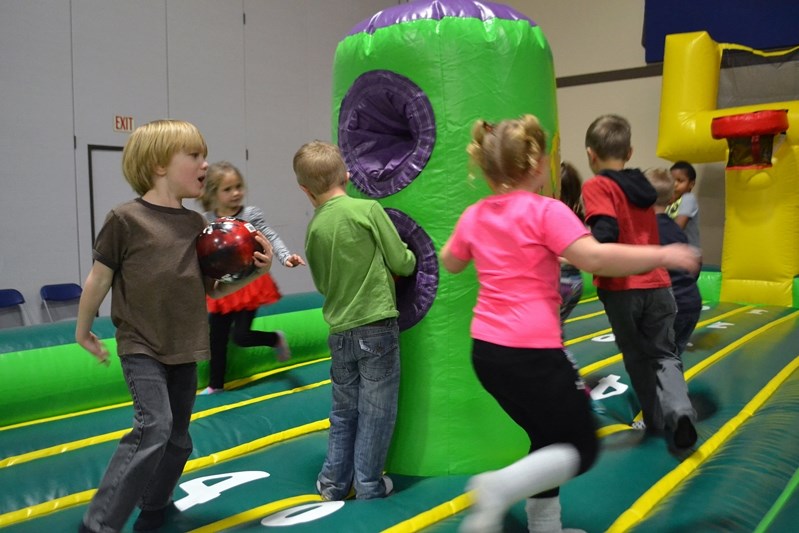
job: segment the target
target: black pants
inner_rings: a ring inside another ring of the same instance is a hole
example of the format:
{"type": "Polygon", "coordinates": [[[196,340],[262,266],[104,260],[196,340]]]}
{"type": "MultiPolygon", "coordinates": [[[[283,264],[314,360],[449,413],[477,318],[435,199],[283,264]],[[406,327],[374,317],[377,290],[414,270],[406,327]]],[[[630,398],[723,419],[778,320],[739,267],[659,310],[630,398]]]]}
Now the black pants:
{"type": "Polygon", "coordinates": [[[676,303],[669,287],[650,289],[635,289],[616,291],[597,289],[598,297],[602,302],[613,331],[616,343],[622,353],[625,368],[640,404],[645,424],[650,431],[674,430],[680,417],[688,416],[694,421],[696,415],[689,398],[681,359],[676,350],[674,327],[674,320],[676,313],[676,303]]]}
{"type": "Polygon", "coordinates": [[[674,323],[676,350],[677,355],[680,357],[685,350],[698,322],[702,310],[686,311],[682,311],[678,310],[674,323]]]}
{"type": "Polygon", "coordinates": [[[269,332],[250,330],[255,314],[255,310],[245,310],[236,312],[223,314],[209,313],[211,361],[209,387],[220,389],[224,387],[227,353],[227,348],[232,328],[232,339],[234,343],[242,347],[265,346],[273,347],[277,344],[278,338],[276,332],[269,332]]]}
{"type": "MultiPolygon", "coordinates": [[[[574,445],[580,456],[580,474],[588,470],[594,463],[598,454],[598,443],[595,423],[590,407],[590,399],[575,364],[562,349],[532,349],[507,347],[474,339],[472,361],[477,376],[481,383],[513,420],[526,431],[531,442],[530,452],[557,443],[566,443],[574,445]]],[[[560,489],[556,488],[540,494],[545,497],[557,496],[560,489]]]]}

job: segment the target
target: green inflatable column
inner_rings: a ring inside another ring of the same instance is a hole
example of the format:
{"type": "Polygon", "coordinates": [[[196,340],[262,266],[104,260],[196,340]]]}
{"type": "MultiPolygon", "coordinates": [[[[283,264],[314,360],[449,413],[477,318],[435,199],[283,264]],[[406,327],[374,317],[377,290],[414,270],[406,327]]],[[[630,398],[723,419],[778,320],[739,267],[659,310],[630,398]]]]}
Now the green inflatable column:
{"type": "MultiPolygon", "coordinates": [[[[524,15],[508,7],[487,2],[430,0],[399,5],[380,12],[356,26],[337,46],[333,71],[333,131],[352,175],[350,195],[378,199],[419,258],[419,270],[412,278],[398,280],[397,289],[400,314],[402,366],[399,413],[387,469],[398,474],[428,476],[473,473],[505,465],[528,452],[528,438],[505,414],[481,386],[472,371],[469,327],[477,292],[476,274],[472,268],[454,277],[439,268],[437,255],[464,209],[489,192],[482,179],[470,179],[466,150],[472,125],[478,117],[493,121],[529,113],[538,116],[549,135],[553,167],[558,167],[556,93],[551,51],[541,29],[524,15]]],[[[557,187],[555,178],[546,193],[551,194],[557,187]]]]}

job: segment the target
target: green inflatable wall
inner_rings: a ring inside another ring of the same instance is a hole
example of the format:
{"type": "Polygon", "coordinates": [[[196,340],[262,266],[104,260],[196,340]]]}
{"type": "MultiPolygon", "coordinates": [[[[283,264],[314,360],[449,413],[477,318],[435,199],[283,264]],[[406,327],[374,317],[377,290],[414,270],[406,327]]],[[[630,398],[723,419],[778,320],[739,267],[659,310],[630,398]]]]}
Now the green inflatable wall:
{"type": "MultiPolygon", "coordinates": [[[[424,230],[438,251],[446,241],[463,209],[490,192],[481,179],[470,180],[466,150],[473,122],[481,117],[492,122],[529,113],[537,115],[548,133],[553,164],[558,165],[557,148],[558,134],[554,72],[551,51],[541,29],[525,16],[506,7],[485,2],[431,1],[410,3],[383,11],[356,27],[336,48],[333,73],[333,131],[349,163],[369,154],[347,153],[340,137],[345,128],[357,121],[369,121],[369,101],[360,101],[360,118],[341,107],[353,95],[349,94],[370,73],[389,72],[417,87],[432,109],[435,122],[435,142],[429,157],[410,184],[377,200],[384,206],[404,213],[424,230]]],[[[433,304],[419,321],[401,333],[402,371],[399,415],[387,466],[388,472],[428,476],[472,473],[505,465],[528,452],[529,440],[479,384],[471,367],[469,327],[478,286],[472,267],[455,277],[439,269],[433,304]]],[[[350,195],[368,197],[362,187],[350,186],[350,195]]],[[[387,85],[385,99],[391,100],[391,87],[387,85]]],[[[409,116],[411,123],[419,117],[409,116]]]]}
{"type": "MultiPolygon", "coordinates": [[[[118,357],[112,356],[108,367],[98,364],[96,359],[74,342],[75,321],[64,321],[55,323],[0,330],[0,427],[23,423],[91,409],[95,409],[130,401],[130,396],[122,375],[118,357]]],[[[293,358],[287,363],[277,363],[268,347],[244,348],[231,344],[229,348],[226,381],[244,378],[277,367],[330,356],[326,341],[328,328],[321,314],[322,297],[317,293],[304,293],[285,296],[276,304],[260,309],[252,327],[258,329],[284,331],[292,348],[293,358]]],[[[114,338],[115,329],[108,317],[99,317],[92,328],[114,355],[116,344],[114,338]]],[[[202,362],[198,367],[200,388],[204,388],[208,381],[208,362],[202,362]]]]}

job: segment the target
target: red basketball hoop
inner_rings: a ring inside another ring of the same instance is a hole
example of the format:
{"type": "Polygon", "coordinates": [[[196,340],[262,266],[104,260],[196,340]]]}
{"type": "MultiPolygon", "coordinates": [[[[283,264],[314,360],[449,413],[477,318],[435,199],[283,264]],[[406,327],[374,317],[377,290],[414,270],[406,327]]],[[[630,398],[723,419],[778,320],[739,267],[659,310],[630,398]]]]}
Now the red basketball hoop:
{"type": "Polygon", "coordinates": [[[771,161],[774,136],[784,132],[789,128],[787,110],[781,110],[768,110],[714,118],[711,124],[711,132],[714,139],[727,139],[729,147],[729,153],[727,165],[727,169],[754,169],[772,167],[771,161]]]}

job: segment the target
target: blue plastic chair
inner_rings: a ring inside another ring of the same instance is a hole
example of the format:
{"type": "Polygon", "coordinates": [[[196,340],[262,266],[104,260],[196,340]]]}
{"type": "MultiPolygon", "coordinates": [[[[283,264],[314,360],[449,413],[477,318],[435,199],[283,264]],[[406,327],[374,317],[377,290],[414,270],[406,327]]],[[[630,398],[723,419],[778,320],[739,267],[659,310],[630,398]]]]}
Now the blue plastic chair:
{"type": "Polygon", "coordinates": [[[30,317],[27,312],[25,304],[26,302],[24,297],[21,292],[15,289],[0,289],[0,309],[5,309],[18,308],[21,318],[22,325],[30,324],[32,323],[30,317]]]}
{"type": "Polygon", "coordinates": [[[59,284],[50,284],[42,286],[40,290],[40,295],[50,321],[53,322],[53,317],[48,303],[59,302],[76,302],[80,299],[82,292],[81,286],[75,283],[61,283],[59,284]]]}

